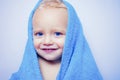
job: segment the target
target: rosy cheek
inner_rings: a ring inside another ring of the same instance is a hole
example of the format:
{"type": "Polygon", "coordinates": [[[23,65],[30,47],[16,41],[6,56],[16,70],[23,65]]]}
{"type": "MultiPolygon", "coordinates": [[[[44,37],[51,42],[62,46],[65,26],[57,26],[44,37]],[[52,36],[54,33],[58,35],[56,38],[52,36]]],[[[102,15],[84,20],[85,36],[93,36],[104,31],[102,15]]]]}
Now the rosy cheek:
{"type": "Polygon", "coordinates": [[[60,40],[56,40],[56,44],[61,48],[65,47],[64,46],[65,39],[58,39],[60,40]]]}
{"type": "Polygon", "coordinates": [[[40,45],[39,41],[38,40],[34,40],[34,45],[35,49],[38,49],[40,45]]]}

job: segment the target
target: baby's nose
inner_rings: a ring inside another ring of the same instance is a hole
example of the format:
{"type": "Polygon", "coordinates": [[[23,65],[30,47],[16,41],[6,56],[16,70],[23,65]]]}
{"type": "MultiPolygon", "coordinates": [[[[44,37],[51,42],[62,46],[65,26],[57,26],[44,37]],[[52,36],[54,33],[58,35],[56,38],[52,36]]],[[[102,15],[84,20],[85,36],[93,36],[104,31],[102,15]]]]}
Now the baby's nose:
{"type": "Polygon", "coordinates": [[[43,42],[45,42],[43,44],[47,46],[49,46],[53,44],[52,38],[49,36],[47,36],[45,37],[43,42]]]}

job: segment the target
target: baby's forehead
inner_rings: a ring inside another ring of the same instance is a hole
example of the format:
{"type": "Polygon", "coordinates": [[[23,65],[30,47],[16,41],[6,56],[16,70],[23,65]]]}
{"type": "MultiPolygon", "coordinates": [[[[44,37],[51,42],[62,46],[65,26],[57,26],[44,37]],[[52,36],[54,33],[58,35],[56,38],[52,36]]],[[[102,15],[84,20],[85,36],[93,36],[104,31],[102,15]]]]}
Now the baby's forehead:
{"type": "Polygon", "coordinates": [[[38,8],[35,12],[33,16],[33,19],[38,19],[49,18],[53,19],[51,18],[56,18],[60,19],[64,17],[65,19],[68,15],[67,10],[65,9],[59,8],[61,9],[53,8],[44,8],[40,9],[38,8]]]}
{"type": "Polygon", "coordinates": [[[53,8],[49,7],[51,8],[39,8],[34,12],[39,14],[41,14],[39,13],[44,14],[57,13],[62,13],[60,14],[65,13],[68,11],[66,9],[62,8],[53,8]]]}
{"type": "Polygon", "coordinates": [[[42,6],[41,8],[41,4],[36,10],[33,16],[33,17],[36,16],[36,17],[46,15],[46,16],[51,15],[51,16],[55,15],[56,17],[59,16],[60,17],[62,15],[67,15],[68,12],[66,7],[52,7],[54,6],[50,7],[52,6],[48,7],[44,7],[42,6]]]}

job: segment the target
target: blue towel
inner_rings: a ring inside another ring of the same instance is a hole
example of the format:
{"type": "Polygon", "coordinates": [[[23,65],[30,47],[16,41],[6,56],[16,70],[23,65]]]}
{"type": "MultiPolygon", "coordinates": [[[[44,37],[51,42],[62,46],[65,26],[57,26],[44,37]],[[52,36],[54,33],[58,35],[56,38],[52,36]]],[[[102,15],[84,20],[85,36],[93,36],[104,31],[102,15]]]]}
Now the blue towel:
{"type": "MultiPolygon", "coordinates": [[[[61,62],[61,66],[58,74],[56,78],[56,80],[103,80],[101,75],[97,67],[91,52],[86,40],[84,36],[81,24],[79,19],[74,9],[68,2],[64,1],[63,1],[67,8],[68,12],[68,24],[67,28],[65,44],[64,46],[62,58],[61,62]]],[[[37,4],[30,15],[28,25],[28,38],[26,46],[22,63],[18,71],[11,76],[10,80],[43,80],[41,74],[39,67],[39,65],[37,55],[35,49],[33,45],[32,28],[32,18],[35,11],[37,9],[41,2],[41,0],[39,0],[37,4]]]]}

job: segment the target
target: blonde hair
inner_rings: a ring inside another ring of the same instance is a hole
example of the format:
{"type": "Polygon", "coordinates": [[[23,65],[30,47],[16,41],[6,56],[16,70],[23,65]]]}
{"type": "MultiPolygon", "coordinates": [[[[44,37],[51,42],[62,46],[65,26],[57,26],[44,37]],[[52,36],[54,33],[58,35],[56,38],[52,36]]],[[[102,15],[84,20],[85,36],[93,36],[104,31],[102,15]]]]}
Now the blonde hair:
{"type": "Polygon", "coordinates": [[[62,8],[67,9],[62,0],[43,0],[38,8],[40,9],[43,8],[62,8]]]}

